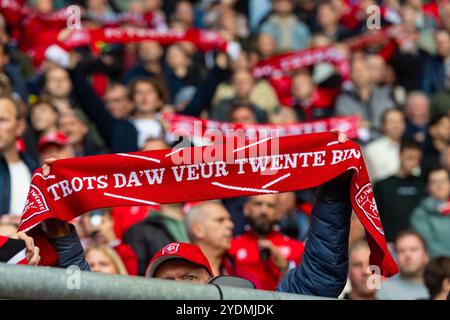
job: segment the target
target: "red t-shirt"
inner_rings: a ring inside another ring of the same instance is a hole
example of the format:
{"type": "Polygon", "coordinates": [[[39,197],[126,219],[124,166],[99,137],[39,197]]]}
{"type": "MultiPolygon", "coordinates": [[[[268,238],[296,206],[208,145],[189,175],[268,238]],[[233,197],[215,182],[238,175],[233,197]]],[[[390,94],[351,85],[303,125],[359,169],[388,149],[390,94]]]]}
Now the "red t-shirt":
{"type": "MultiPolygon", "coordinates": [[[[251,230],[232,240],[231,247],[228,252],[233,261],[233,266],[228,269],[228,274],[243,277],[253,282],[257,289],[274,290],[281,279],[281,273],[279,269],[274,263],[271,257],[266,261],[262,261],[257,241],[260,239],[251,230]]],[[[274,231],[265,238],[270,241],[279,249],[289,262],[297,266],[300,262],[304,251],[304,247],[303,243],[294,239],[288,237],[276,231],[274,231]]]]}

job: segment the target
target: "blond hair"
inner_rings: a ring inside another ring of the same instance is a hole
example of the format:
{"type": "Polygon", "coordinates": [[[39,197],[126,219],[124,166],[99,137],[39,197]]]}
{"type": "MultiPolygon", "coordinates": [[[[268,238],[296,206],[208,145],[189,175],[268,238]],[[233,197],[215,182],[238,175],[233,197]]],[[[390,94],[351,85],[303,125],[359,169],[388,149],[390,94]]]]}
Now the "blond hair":
{"type": "Polygon", "coordinates": [[[122,275],[128,275],[128,273],[124,264],[122,260],[115,250],[105,245],[95,245],[91,246],[85,250],[85,256],[87,256],[88,255],[90,251],[96,250],[102,252],[105,256],[109,258],[109,259],[115,267],[117,271],[117,274],[122,275]]]}

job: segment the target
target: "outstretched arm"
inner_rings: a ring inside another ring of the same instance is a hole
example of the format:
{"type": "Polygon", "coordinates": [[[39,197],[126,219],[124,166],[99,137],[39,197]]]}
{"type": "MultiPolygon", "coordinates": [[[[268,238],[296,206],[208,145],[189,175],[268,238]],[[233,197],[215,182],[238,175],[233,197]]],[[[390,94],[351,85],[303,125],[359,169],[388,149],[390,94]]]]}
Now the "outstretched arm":
{"type": "Polygon", "coordinates": [[[290,271],[282,281],[277,289],[279,291],[291,293],[337,298],[342,291],[346,283],[348,268],[348,243],[350,226],[351,208],[349,189],[349,183],[351,174],[347,172],[333,180],[328,182],[320,187],[317,194],[317,199],[312,212],[312,221],[301,264],[296,268],[290,271]]]}
{"type": "Polygon", "coordinates": [[[55,249],[58,255],[59,260],[58,267],[67,268],[71,266],[77,266],[83,271],[91,271],[85,259],[84,250],[74,226],[66,222],[55,219],[51,219],[44,221],[47,234],[49,241],[55,249]]]}

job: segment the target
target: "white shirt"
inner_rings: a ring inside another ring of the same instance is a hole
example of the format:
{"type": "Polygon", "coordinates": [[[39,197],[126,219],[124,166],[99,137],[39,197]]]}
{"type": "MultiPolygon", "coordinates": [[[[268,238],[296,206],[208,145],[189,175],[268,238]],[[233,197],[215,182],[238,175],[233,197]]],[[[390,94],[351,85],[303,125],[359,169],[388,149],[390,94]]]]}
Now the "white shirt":
{"type": "Polygon", "coordinates": [[[399,171],[400,165],[400,145],[383,136],[383,137],[377,139],[367,145],[363,150],[365,161],[367,165],[367,169],[372,182],[379,181],[395,174],[399,171]]]}
{"type": "Polygon", "coordinates": [[[22,214],[26,201],[28,193],[31,180],[31,174],[28,168],[23,161],[19,161],[21,162],[9,163],[8,162],[8,166],[10,174],[11,192],[10,201],[10,213],[18,215],[22,214]]]}
{"type": "Polygon", "coordinates": [[[131,120],[135,127],[138,133],[138,147],[141,149],[144,145],[147,139],[150,138],[156,138],[160,136],[162,132],[162,129],[160,121],[153,119],[133,119],[131,120]]]}

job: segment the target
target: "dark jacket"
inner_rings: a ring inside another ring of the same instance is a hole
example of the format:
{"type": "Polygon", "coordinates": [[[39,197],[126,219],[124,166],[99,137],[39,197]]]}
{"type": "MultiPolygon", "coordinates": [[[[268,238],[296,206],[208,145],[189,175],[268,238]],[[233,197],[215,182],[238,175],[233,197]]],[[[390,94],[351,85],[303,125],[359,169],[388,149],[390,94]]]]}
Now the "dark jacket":
{"type": "Polygon", "coordinates": [[[130,245],[135,252],[138,258],[138,275],[144,275],[147,267],[151,259],[158,250],[170,243],[176,241],[175,237],[172,235],[166,227],[161,216],[156,215],[152,215],[141,222],[134,225],[128,229],[123,238],[123,242],[130,245]]]}
{"type": "MultiPolygon", "coordinates": [[[[9,213],[10,207],[11,191],[11,187],[10,174],[8,166],[4,158],[0,154],[0,216],[9,213]]],[[[22,160],[29,169],[31,174],[38,168],[38,164],[34,162],[31,157],[25,154],[19,154],[22,160]]]]}
{"type": "Polygon", "coordinates": [[[422,70],[422,78],[421,87],[422,91],[425,91],[429,95],[433,95],[437,91],[444,89],[445,75],[445,71],[444,62],[442,57],[435,55],[437,56],[431,56],[426,60],[422,70]]]}
{"type": "Polygon", "coordinates": [[[340,177],[325,184],[318,189],[317,199],[312,212],[312,220],[301,264],[286,275],[277,288],[278,291],[298,294],[337,298],[344,288],[347,280],[348,266],[348,243],[350,227],[351,209],[348,182],[344,184],[340,177]]]}
{"type": "Polygon", "coordinates": [[[69,225],[71,230],[69,234],[62,237],[56,238],[48,238],[49,241],[55,249],[57,253],[58,257],[58,267],[65,268],[72,266],[78,267],[83,271],[90,271],[89,265],[87,263],[85,259],[84,250],[82,246],[79,238],[75,228],[73,225],[69,225]]]}
{"type": "Polygon", "coordinates": [[[394,175],[378,182],[374,186],[374,193],[377,203],[381,220],[382,218],[386,241],[393,242],[397,234],[401,231],[409,229],[409,222],[411,213],[419,204],[425,193],[424,182],[422,178],[413,176],[401,177],[394,175]]]}

